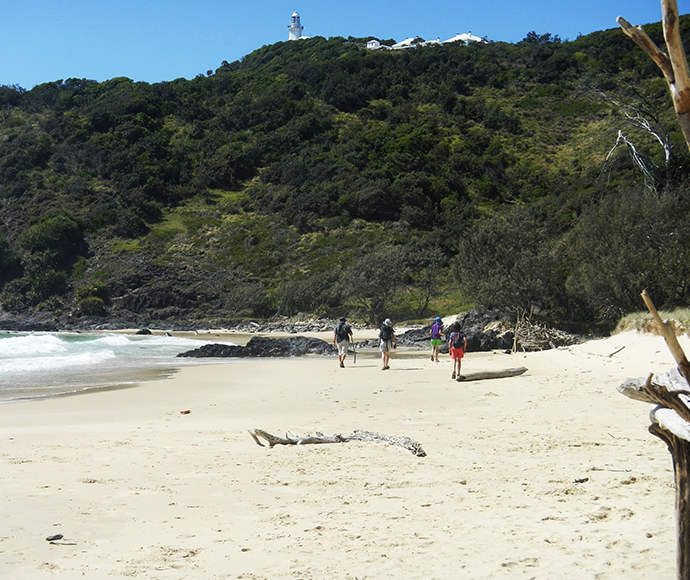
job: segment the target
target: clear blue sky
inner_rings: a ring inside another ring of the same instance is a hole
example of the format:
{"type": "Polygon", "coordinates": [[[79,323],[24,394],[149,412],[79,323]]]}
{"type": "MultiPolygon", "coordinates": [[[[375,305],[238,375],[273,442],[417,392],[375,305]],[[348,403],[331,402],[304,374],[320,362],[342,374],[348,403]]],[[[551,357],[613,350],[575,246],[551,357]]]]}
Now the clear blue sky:
{"type": "MultiPolygon", "coordinates": [[[[636,25],[661,21],[660,0],[433,0],[422,2],[380,0],[337,2],[322,0],[224,0],[118,0],[8,0],[4,3],[0,25],[0,85],[19,85],[28,89],[41,83],[70,78],[85,78],[101,81],[123,75],[137,81],[154,82],[192,77],[218,68],[223,60],[234,61],[264,45],[287,40],[290,15],[297,9],[307,36],[375,37],[400,41],[413,36],[444,40],[465,31],[496,41],[518,42],[530,31],[558,35],[563,40],[572,40],[581,34],[617,27],[615,20],[620,14],[636,25]]],[[[690,13],[690,0],[678,0],[679,13],[690,13]]]]}

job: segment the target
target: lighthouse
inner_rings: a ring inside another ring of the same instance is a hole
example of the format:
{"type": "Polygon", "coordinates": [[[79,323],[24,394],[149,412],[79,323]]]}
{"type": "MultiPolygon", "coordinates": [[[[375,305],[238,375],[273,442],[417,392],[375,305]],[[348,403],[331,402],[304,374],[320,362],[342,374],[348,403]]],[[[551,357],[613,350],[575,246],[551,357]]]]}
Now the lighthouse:
{"type": "Polygon", "coordinates": [[[298,40],[301,38],[303,27],[300,23],[300,17],[296,10],[292,15],[290,25],[288,26],[289,34],[289,40],[298,40]]]}

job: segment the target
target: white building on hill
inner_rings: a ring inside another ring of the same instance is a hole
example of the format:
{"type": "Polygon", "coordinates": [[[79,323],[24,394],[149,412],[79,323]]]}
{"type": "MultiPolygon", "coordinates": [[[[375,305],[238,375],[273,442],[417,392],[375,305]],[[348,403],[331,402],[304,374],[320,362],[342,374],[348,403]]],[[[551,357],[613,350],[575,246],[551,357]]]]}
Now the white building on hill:
{"type": "Polygon", "coordinates": [[[473,42],[485,42],[487,40],[473,35],[469,31],[468,33],[456,34],[456,36],[447,40],[443,41],[444,45],[446,43],[461,42],[467,45],[473,42]]]}
{"type": "Polygon", "coordinates": [[[487,39],[474,36],[470,33],[461,33],[450,39],[441,42],[438,37],[436,40],[424,41],[417,37],[408,38],[391,46],[383,45],[376,39],[371,39],[366,43],[366,48],[372,50],[388,49],[397,50],[404,50],[424,46],[437,45],[458,42],[467,45],[473,42],[487,43],[487,39]]]}
{"type": "Polygon", "coordinates": [[[377,50],[382,49],[387,50],[391,49],[391,47],[386,45],[382,45],[379,40],[375,39],[372,39],[367,42],[366,47],[368,49],[373,50],[377,50]]]}
{"type": "Polygon", "coordinates": [[[291,22],[288,27],[289,33],[289,40],[298,40],[302,38],[302,32],[304,28],[300,22],[300,17],[296,10],[291,17],[291,22]]]}

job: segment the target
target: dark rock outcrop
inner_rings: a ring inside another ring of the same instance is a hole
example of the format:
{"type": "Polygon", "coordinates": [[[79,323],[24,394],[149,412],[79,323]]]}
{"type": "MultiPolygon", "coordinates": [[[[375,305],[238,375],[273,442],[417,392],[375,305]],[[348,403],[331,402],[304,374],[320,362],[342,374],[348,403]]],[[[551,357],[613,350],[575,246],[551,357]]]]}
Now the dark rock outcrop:
{"type": "Polygon", "coordinates": [[[337,350],[329,343],[320,339],[307,337],[272,338],[255,336],[244,346],[230,345],[221,343],[205,345],[197,349],[178,354],[178,357],[209,358],[217,357],[222,358],[276,357],[290,357],[311,354],[332,355],[337,350]]]}
{"type": "MultiPolygon", "coordinates": [[[[506,330],[508,318],[504,312],[497,310],[490,310],[482,312],[473,310],[457,318],[462,330],[465,334],[467,339],[467,352],[472,352],[498,350],[512,349],[514,334],[511,330],[506,330]],[[507,322],[501,325],[500,322],[507,322]]],[[[430,340],[430,325],[416,329],[412,329],[396,336],[399,346],[415,348],[429,348],[430,340]]],[[[440,349],[440,353],[448,353],[449,348],[446,340],[440,349]]],[[[376,346],[378,341],[373,341],[372,346],[376,346]]]]}
{"type": "Polygon", "coordinates": [[[15,317],[10,315],[2,315],[0,318],[0,330],[16,332],[50,332],[57,331],[59,327],[54,321],[38,316],[15,317]]]}
{"type": "Polygon", "coordinates": [[[489,310],[481,312],[474,309],[458,319],[467,339],[467,352],[473,352],[512,349],[514,334],[512,330],[505,331],[509,319],[505,312],[498,310],[489,310]],[[499,322],[507,323],[500,326],[499,322]]]}

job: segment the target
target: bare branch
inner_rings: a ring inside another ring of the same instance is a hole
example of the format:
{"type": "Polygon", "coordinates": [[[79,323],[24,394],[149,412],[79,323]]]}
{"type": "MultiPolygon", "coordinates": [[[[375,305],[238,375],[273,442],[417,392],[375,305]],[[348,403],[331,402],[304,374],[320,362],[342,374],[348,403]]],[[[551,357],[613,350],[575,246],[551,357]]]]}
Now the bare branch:
{"type": "Polygon", "coordinates": [[[641,27],[632,25],[626,20],[620,16],[615,20],[626,34],[651,57],[661,69],[668,83],[675,83],[675,77],[673,67],[669,58],[651,39],[641,27]]]}
{"type": "Polygon", "coordinates": [[[679,115],[690,112],[690,75],[687,61],[680,35],[677,0],[661,0],[664,37],[668,50],[675,80],[672,91],[676,105],[676,111],[679,115]]]}
{"type": "Polygon", "coordinates": [[[627,148],[634,164],[639,167],[643,174],[646,187],[656,192],[656,181],[651,171],[647,166],[643,157],[637,150],[634,144],[626,138],[622,131],[619,130],[616,142],[606,157],[605,162],[608,162],[611,157],[620,144],[623,143],[627,148]]]}
{"type": "Polygon", "coordinates": [[[660,331],[666,342],[673,356],[677,363],[680,372],[690,385],[690,364],[684,352],[677,339],[674,328],[669,323],[662,320],[646,290],[644,290],[641,295],[644,302],[650,313],[657,323],[660,331]]]}
{"type": "Polygon", "coordinates": [[[679,124],[684,135],[688,148],[690,148],[690,75],[686,56],[681,42],[678,15],[678,9],[676,0],[661,0],[662,17],[664,36],[669,55],[663,53],[641,28],[633,26],[622,17],[618,17],[617,21],[623,31],[651,57],[662,70],[670,90],[679,124]]]}

